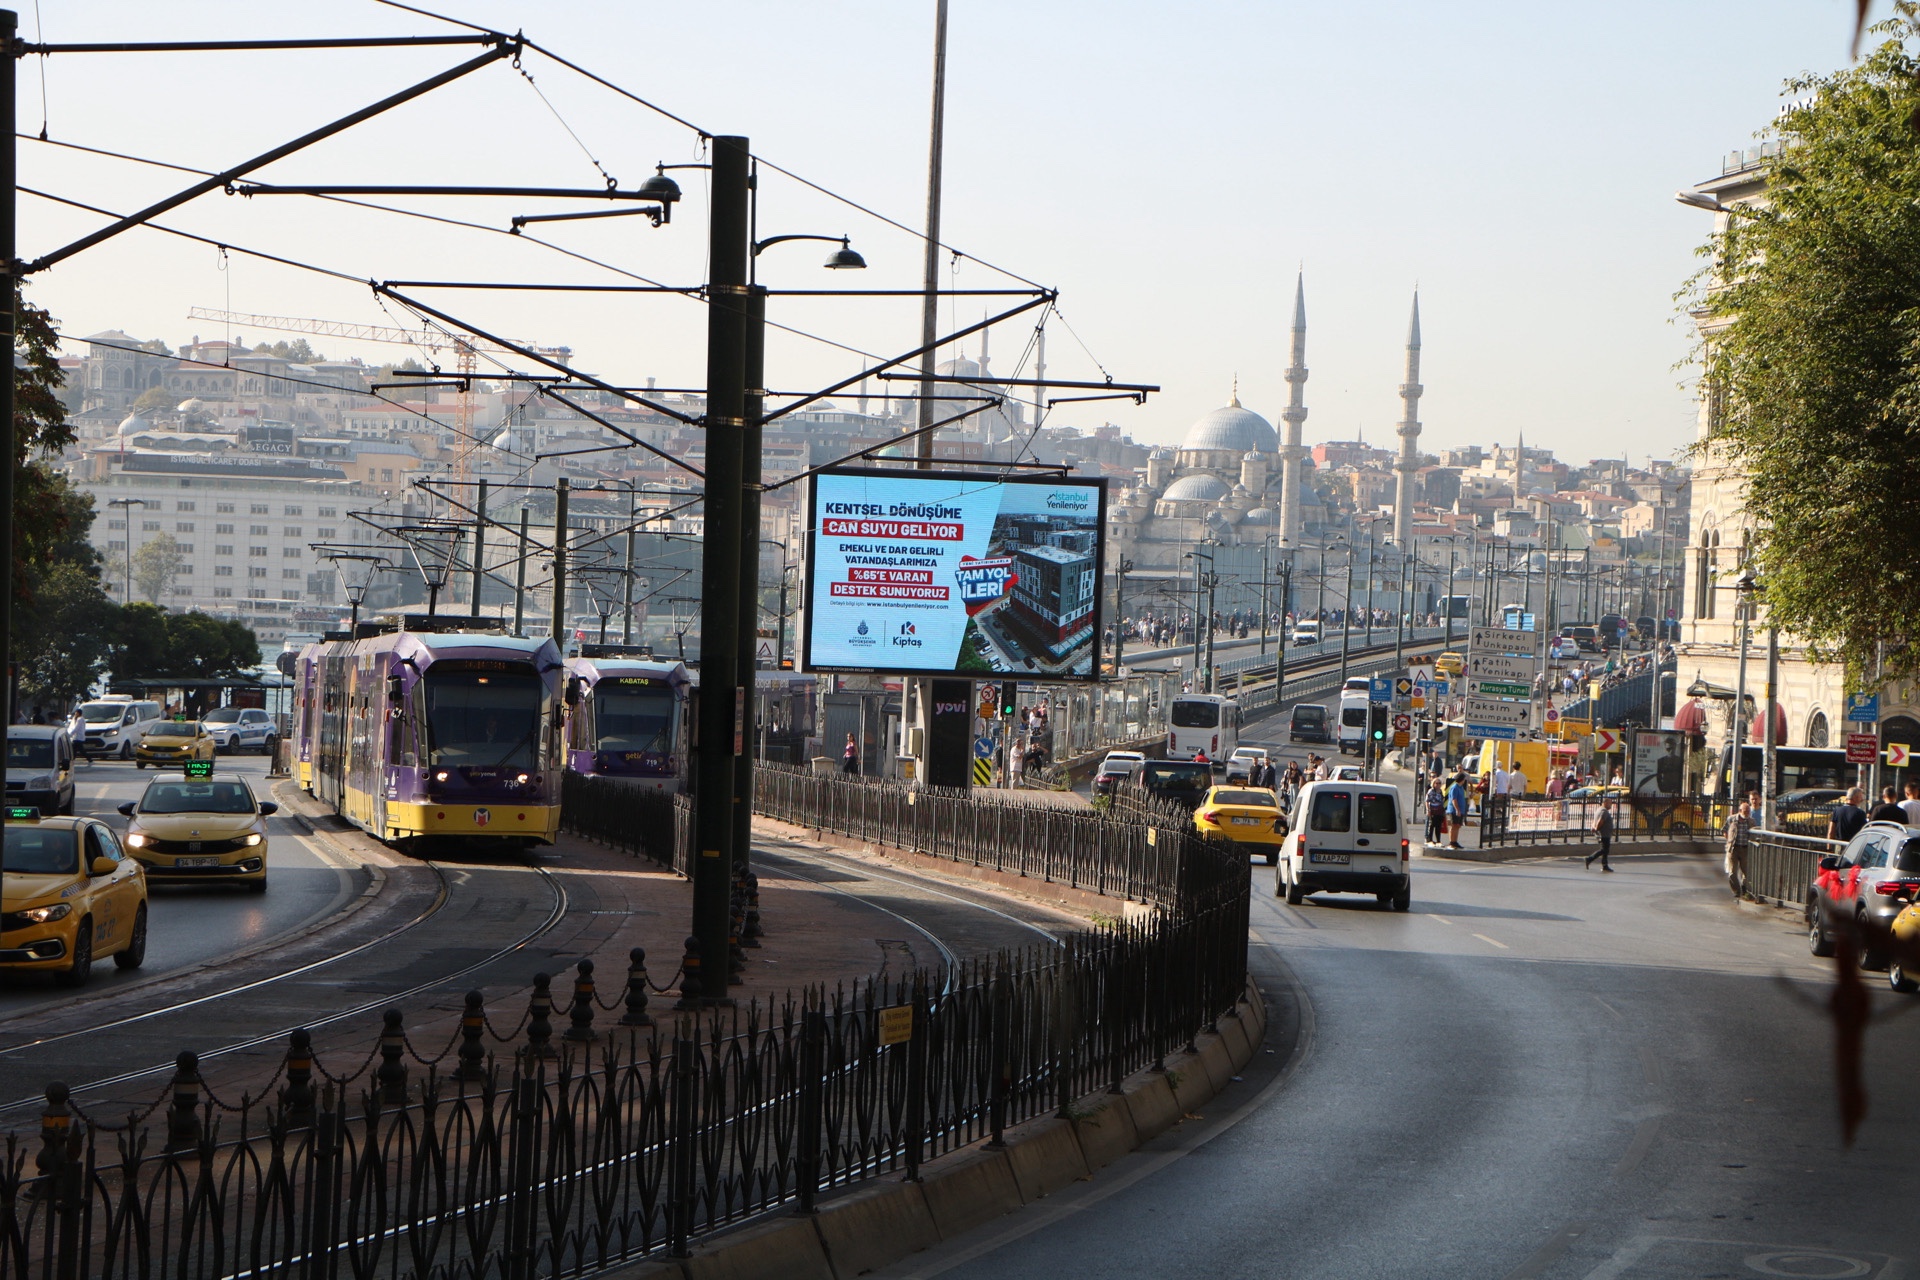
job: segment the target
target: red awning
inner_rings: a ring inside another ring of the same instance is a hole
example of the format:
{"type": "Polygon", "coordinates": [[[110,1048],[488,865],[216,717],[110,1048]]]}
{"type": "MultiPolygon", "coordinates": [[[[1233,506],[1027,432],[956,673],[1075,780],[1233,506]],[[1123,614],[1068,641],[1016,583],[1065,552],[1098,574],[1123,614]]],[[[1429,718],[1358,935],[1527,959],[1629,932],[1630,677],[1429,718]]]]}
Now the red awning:
{"type": "Polygon", "coordinates": [[[1707,723],[1707,710],[1697,698],[1680,707],[1674,717],[1674,730],[1691,734],[1704,733],[1707,723]]]}
{"type": "MultiPolygon", "coordinates": [[[[1786,743],[1788,730],[1787,717],[1783,707],[1777,703],[1772,703],[1771,707],[1774,718],[1775,732],[1774,742],[1777,747],[1786,743]]],[[[1755,715],[1751,728],[1749,741],[1757,745],[1764,744],[1766,732],[1766,713],[1762,712],[1755,715]]]]}

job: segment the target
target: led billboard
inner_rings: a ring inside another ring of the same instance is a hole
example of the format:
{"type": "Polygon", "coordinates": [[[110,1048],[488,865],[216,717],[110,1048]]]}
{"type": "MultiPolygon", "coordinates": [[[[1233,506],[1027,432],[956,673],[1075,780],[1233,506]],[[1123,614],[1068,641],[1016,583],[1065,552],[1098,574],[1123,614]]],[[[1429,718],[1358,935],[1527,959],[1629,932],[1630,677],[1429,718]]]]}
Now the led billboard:
{"type": "Polygon", "coordinates": [[[1004,673],[1038,681],[1098,679],[1106,484],[1100,479],[849,470],[820,473],[811,484],[804,661],[808,670],[878,672],[988,678],[1004,673]]]}

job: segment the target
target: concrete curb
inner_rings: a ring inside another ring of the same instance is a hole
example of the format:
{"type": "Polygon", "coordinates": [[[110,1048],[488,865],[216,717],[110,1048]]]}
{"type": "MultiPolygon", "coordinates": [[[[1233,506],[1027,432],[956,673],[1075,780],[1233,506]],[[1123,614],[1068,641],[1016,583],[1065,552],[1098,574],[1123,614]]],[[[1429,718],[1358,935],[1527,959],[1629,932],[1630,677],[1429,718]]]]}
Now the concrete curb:
{"type": "Polygon", "coordinates": [[[603,1273],[610,1280],[849,1280],[976,1228],[1083,1180],[1182,1121],[1192,1109],[1214,1097],[1248,1062],[1265,1035],[1268,1014],[1252,982],[1236,1011],[1219,1019],[1219,1033],[1197,1037],[1199,1052],[1170,1057],[1166,1072],[1142,1071],[1124,1081],[1119,1094],[1102,1091],[1075,1101],[1070,1119],[1041,1118],[1008,1130],[1003,1149],[977,1145],[926,1165],[922,1182],[874,1181],[824,1203],[811,1219],[780,1211],[700,1243],[687,1259],[653,1259],[603,1273]]]}

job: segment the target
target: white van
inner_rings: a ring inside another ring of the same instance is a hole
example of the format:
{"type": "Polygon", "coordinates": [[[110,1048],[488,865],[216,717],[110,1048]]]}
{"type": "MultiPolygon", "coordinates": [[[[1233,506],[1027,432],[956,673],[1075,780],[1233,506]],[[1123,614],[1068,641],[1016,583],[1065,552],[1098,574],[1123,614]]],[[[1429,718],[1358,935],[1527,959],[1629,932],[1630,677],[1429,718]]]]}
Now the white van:
{"type": "Polygon", "coordinates": [[[164,714],[161,704],[155,701],[138,700],[122,695],[110,695],[84,704],[80,710],[85,723],[84,742],[76,744],[88,756],[109,756],[131,760],[136,745],[148,727],[162,719],[164,714]]]}
{"type": "Polygon", "coordinates": [[[1289,639],[1289,643],[1295,646],[1309,645],[1318,643],[1322,637],[1321,623],[1316,620],[1301,620],[1296,623],[1289,639]]]}
{"type": "Polygon", "coordinates": [[[1369,893],[1399,913],[1410,909],[1410,853],[1397,786],[1357,781],[1318,781],[1303,786],[1295,805],[1296,820],[1284,843],[1276,871],[1275,893],[1298,906],[1308,894],[1319,892],[1369,893]]]}
{"type": "Polygon", "coordinates": [[[1340,694],[1340,714],[1337,732],[1337,741],[1342,754],[1363,755],[1368,726],[1369,706],[1368,694],[1363,682],[1362,689],[1343,689],[1340,694]]]}

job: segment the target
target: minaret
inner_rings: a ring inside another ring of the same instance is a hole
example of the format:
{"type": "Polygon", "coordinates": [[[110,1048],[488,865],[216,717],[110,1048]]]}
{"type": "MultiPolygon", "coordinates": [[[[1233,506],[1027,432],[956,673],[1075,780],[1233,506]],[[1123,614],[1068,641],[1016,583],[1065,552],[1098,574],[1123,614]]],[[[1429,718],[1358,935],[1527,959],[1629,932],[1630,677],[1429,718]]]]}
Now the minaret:
{"type": "Polygon", "coordinates": [[[1519,432],[1515,455],[1514,507],[1518,508],[1522,505],[1526,496],[1526,465],[1524,453],[1524,429],[1519,432]]]}
{"type": "Polygon", "coordinates": [[[1393,539],[1396,545],[1406,549],[1411,543],[1413,476],[1418,467],[1417,440],[1422,428],[1418,416],[1418,403],[1423,389],[1419,382],[1421,342],[1417,290],[1414,296],[1406,353],[1405,379],[1398,391],[1405,404],[1404,416],[1397,428],[1401,441],[1400,454],[1394,465],[1397,476],[1393,525],[1393,539]]]}
{"type": "Polygon", "coordinates": [[[1285,425],[1279,453],[1281,461],[1281,499],[1279,509],[1280,546],[1299,546],[1301,532],[1300,491],[1300,463],[1305,451],[1302,445],[1302,426],[1308,415],[1304,402],[1304,385],[1309,375],[1305,363],[1306,321],[1303,270],[1297,279],[1295,307],[1291,332],[1291,364],[1284,374],[1290,389],[1289,405],[1281,415],[1285,425]]]}

